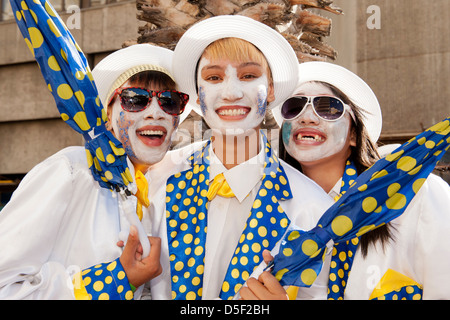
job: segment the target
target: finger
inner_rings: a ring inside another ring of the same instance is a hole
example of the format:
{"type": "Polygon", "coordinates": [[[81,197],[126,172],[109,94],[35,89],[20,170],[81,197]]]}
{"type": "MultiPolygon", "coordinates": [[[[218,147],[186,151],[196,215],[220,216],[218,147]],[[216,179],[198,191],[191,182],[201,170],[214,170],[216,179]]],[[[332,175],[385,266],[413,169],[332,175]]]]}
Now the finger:
{"type": "Polygon", "coordinates": [[[143,252],[143,248],[141,243],[139,241],[139,243],[136,249],[136,252],[141,254],[142,256],[143,252]]]}
{"type": "Polygon", "coordinates": [[[269,272],[263,272],[259,277],[258,279],[264,286],[268,291],[271,295],[276,296],[281,298],[279,299],[285,299],[286,295],[286,292],[277,279],[269,272]]]}
{"type": "Polygon", "coordinates": [[[120,240],[115,244],[119,247],[124,247],[124,241],[120,240]]]}
{"type": "Polygon", "coordinates": [[[142,259],[142,253],[138,251],[136,251],[135,254],[135,260],[137,261],[141,261],[142,259]]]}
{"type": "Polygon", "coordinates": [[[269,250],[268,251],[267,249],[263,251],[262,256],[263,254],[263,259],[264,261],[267,265],[271,263],[273,260],[274,259],[269,250]]]}
{"type": "Polygon", "coordinates": [[[151,246],[150,252],[147,258],[143,259],[146,261],[153,261],[158,260],[159,262],[161,251],[161,239],[158,237],[148,237],[150,244],[150,248],[151,246]]]}
{"type": "Polygon", "coordinates": [[[138,247],[139,243],[138,232],[136,227],[135,226],[131,226],[126,244],[123,250],[122,256],[127,262],[134,259],[136,251],[137,246],[138,247]]]}
{"type": "Polygon", "coordinates": [[[150,252],[148,257],[141,261],[147,265],[147,270],[155,277],[161,274],[163,269],[162,270],[162,266],[160,262],[161,246],[161,239],[158,237],[148,237],[150,242],[151,247],[150,252]],[[152,268],[148,268],[149,265],[152,268]]]}
{"type": "Polygon", "coordinates": [[[255,295],[249,287],[242,287],[239,292],[241,298],[239,299],[244,300],[258,300],[257,296],[255,295]]]}
{"type": "Polygon", "coordinates": [[[270,292],[265,288],[264,284],[255,278],[252,277],[247,280],[247,286],[252,293],[255,297],[256,299],[261,300],[266,300],[270,299],[270,292]]]}

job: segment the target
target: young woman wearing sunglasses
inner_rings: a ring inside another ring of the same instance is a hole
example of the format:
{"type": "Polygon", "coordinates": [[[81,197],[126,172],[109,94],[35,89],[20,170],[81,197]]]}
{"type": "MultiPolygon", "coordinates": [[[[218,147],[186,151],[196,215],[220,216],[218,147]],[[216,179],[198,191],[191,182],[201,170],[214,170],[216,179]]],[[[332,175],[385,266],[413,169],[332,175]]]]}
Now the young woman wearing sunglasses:
{"type": "Polygon", "coordinates": [[[172,140],[172,136],[176,131],[179,121],[179,117],[182,113],[189,99],[188,95],[175,90],[175,84],[171,78],[159,71],[150,70],[133,76],[118,88],[114,90],[108,100],[108,116],[110,120],[108,127],[122,143],[128,156],[136,168],[145,173],[150,165],[160,161],[170,147],[172,140]],[[151,89],[138,87],[144,83],[148,83],[151,89]]]}
{"type": "MultiPolygon", "coordinates": [[[[317,298],[341,299],[450,299],[450,266],[448,242],[450,238],[450,217],[447,213],[450,202],[450,188],[443,180],[431,174],[425,184],[409,205],[402,216],[371,232],[342,246],[336,245],[332,254],[327,256],[323,269],[316,282],[325,289],[317,298]]],[[[350,182],[379,159],[376,143],[381,132],[381,110],[376,97],[364,81],[350,71],[333,64],[321,62],[310,62],[299,65],[299,83],[292,97],[285,101],[275,113],[278,123],[282,126],[281,157],[321,186],[336,201],[341,192],[347,189],[350,182]]]]}
{"type": "MultiPolygon", "coordinates": [[[[100,187],[91,175],[84,147],[69,147],[52,156],[35,167],[25,177],[0,216],[0,299],[71,299],[75,298],[96,299],[133,299],[133,289],[161,273],[160,256],[160,239],[150,237],[151,249],[148,257],[141,259],[139,239],[135,228],[128,230],[129,223],[114,192],[100,187]],[[119,240],[127,241],[124,250],[116,244],[119,240]],[[105,289],[111,285],[117,286],[113,292],[105,289]],[[79,270],[85,270],[80,276],[79,270]]],[[[149,168],[164,157],[170,145],[171,137],[179,124],[179,117],[187,102],[188,96],[177,91],[171,75],[172,51],[163,48],[142,44],[119,50],[104,58],[92,71],[102,104],[106,108],[109,120],[107,126],[122,143],[128,156],[128,166],[138,187],[134,197],[130,197],[138,210],[140,202],[142,209],[142,224],[149,218],[146,180],[144,175],[149,168]]]]}

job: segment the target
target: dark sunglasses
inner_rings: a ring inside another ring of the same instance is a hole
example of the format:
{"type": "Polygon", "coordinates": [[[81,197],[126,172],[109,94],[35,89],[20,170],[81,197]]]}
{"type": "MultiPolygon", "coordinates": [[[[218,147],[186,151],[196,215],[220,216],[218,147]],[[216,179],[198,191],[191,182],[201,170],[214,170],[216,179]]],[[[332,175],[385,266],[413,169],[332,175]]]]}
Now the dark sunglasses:
{"type": "Polygon", "coordinates": [[[175,90],[166,90],[158,91],[148,90],[144,88],[130,87],[125,88],[119,88],[115,90],[110,100],[111,101],[117,93],[120,97],[121,107],[128,112],[139,112],[145,110],[150,104],[153,97],[156,97],[158,104],[163,111],[168,114],[174,116],[182,114],[189,99],[189,95],[175,90]]]}
{"type": "Polygon", "coordinates": [[[313,106],[314,113],[320,118],[326,121],[337,121],[342,118],[347,110],[354,120],[354,116],[350,106],[346,105],[338,98],[330,96],[295,96],[285,101],[282,106],[281,111],[282,117],[286,120],[294,120],[300,116],[305,110],[307,105],[310,104],[313,106]]]}

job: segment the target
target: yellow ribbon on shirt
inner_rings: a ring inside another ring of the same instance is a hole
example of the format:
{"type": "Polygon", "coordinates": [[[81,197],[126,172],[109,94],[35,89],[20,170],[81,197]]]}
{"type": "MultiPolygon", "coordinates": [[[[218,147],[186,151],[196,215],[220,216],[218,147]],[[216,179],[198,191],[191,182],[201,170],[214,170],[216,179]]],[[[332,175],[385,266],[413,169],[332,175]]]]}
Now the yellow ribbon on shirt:
{"type": "Polygon", "coordinates": [[[236,196],[235,195],[231,189],[225,178],[223,172],[215,177],[212,183],[210,184],[207,195],[208,200],[210,201],[215,198],[216,194],[217,195],[227,198],[231,198],[236,196]]]}
{"type": "Polygon", "coordinates": [[[136,212],[140,220],[142,220],[143,214],[142,206],[148,207],[150,204],[150,202],[148,198],[148,182],[143,173],[139,170],[137,170],[136,173],[135,178],[138,190],[137,191],[135,195],[137,198],[137,207],[136,212]]]}

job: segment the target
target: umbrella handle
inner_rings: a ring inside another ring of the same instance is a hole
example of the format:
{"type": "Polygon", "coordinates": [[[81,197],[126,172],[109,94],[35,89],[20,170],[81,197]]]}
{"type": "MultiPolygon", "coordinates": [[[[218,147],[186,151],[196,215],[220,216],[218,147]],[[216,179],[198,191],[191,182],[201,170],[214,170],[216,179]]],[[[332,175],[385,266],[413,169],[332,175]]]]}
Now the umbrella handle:
{"type": "Polygon", "coordinates": [[[138,232],[139,239],[143,249],[143,258],[147,257],[150,252],[150,243],[143,227],[137,215],[134,207],[131,201],[124,194],[120,193],[121,195],[122,207],[127,218],[131,225],[135,226],[137,228],[138,232]]]}

